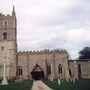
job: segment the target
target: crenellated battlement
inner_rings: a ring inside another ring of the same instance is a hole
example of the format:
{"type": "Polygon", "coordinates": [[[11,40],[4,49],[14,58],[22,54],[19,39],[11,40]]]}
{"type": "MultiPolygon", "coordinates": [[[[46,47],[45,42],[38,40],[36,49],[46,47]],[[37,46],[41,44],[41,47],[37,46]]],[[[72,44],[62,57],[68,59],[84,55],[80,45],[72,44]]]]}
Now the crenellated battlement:
{"type": "Polygon", "coordinates": [[[58,50],[60,49],[56,50],[52,50],[46,49],[44,50],[38,50],[34,51],[36,50],[32,51],[19,51],[18,54],[50,54],[59,53],[64,54],[68,54],[68,52],[64,49],[58,50]]]}
{"type": "Polygon", "coordinates": [[[11,16],[13,15],[7,14],[7,15],[0,13],[0,17],[4,17],[2,16],[6,17],[11,16]]]}
{"type": "Polygon", "coordinates": [[[0,17],[5,17],[3,18],[8,17],[16,16],[14,5],[13,7],[12,14],[11,15],[9,14],[4,15],[6,14],[2,14],[2,12],[0,12],[0,17]]]}

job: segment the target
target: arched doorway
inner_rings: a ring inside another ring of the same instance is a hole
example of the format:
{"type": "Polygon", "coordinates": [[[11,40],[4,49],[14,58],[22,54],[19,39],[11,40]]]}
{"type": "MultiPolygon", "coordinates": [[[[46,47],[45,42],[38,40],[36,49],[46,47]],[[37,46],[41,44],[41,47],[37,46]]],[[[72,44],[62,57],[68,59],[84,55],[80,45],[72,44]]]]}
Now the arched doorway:
{"type": "Polygon", "coordinates": [[[37,63],[31,73],[33,79],[35,80],[39,80],[44,79],[44,72],[38,64],[37,63]]]}

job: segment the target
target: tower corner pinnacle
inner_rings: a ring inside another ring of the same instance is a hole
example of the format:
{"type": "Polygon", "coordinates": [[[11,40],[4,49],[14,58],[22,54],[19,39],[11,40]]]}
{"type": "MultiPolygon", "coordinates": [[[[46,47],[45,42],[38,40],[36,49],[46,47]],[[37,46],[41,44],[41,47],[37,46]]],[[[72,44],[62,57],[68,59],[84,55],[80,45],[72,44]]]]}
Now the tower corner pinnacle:
{"type": "Polygon", "coordinates": [[[15,6],[13,4],[12,16],[16,16],[15,10],[15,6]]]}

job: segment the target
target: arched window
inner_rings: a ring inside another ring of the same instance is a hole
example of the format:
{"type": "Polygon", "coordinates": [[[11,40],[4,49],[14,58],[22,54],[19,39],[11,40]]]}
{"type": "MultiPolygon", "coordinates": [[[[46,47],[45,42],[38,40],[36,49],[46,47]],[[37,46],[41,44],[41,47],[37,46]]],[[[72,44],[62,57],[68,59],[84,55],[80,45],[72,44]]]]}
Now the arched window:
{"type": "Polygon", "coordinates": [[[60,63],[58,66],[58,73],[61,74],[62,74],[62,65],[60,63]]]}
{"type": "Polygon", "coordinates": [[[3,39],[6,40],[7,40],[7,33],[5,31],[3,34],[3,39]]]}
{"type": "Polygon", "coordinates": [[[16,76],[22,76],[23,73],[22,66],[17,66],[16,76]]]}
{"type": "Polygon", "coordinates": [[[21,69],[21,76],[23,74],[22,67],[21,67],[20,71],[21,69]]]}
{"type": "Polygon", "coordinates": [[[51,74],[51,66],[48,62],[47,67],[47,74],[51,74]]]}
{"type": "Polygon", "coordinates": [[[18,70],[19,72],[19,67],[17,65],[16,67],[16,76],[19,76],[18,70]]]}
{"type": "Polygon", "coordinates": [[[81,64],[78,64],[78,77],[81,78],[81,64]]]}
{"type": "Polygon", "coordinates": [[[71,78],[72,77],[72,73],[70,68],[69,70],[69,74],[71,78]]]}

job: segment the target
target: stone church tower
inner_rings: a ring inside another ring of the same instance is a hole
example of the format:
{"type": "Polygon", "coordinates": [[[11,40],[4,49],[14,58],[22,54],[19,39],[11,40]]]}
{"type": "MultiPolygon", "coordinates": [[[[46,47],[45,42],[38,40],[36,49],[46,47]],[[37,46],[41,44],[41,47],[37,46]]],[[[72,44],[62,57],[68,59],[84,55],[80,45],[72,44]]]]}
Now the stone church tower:
{"type": "Polygon", "coordinates": [[[9,15],[2,15],[4,14],[0,13],[0,77],[4,76],[3,75],[3,64],[5,61],[6,65],[6,77],[8,78],[12,78],[16,76],[16,67],[15,69],[16,65],[16,57],[17,45],[16,41],[17,42],[16,34],[17,36],[16,31],[16,23],[17,25],[16,20],[16,16],[14,7],[13,6],[12,15],[7,14],[9,15]]]}

